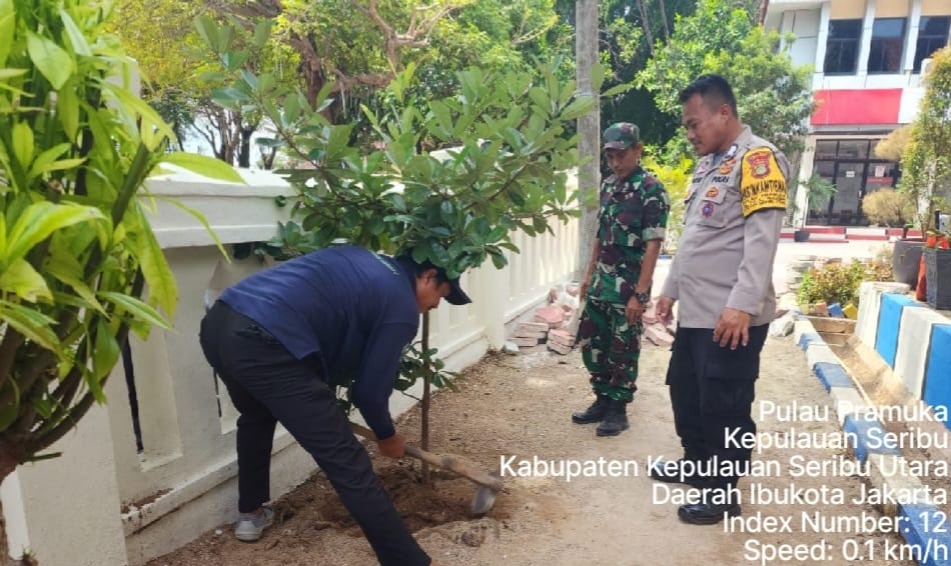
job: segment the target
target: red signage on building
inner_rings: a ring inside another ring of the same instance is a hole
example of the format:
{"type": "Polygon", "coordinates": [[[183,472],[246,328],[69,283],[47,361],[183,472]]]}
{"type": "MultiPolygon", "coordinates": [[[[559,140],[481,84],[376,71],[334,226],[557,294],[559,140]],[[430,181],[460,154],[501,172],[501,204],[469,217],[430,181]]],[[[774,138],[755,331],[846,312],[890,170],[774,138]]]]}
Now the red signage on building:
{"type": "Polygon", "coordinates": [[[855,89],[853,90],[819,90],[814,93],[817,106],[811,120],[811,125],[889,125],[898,124],[899,111],[901,101],[902,89],[855,89]]]}

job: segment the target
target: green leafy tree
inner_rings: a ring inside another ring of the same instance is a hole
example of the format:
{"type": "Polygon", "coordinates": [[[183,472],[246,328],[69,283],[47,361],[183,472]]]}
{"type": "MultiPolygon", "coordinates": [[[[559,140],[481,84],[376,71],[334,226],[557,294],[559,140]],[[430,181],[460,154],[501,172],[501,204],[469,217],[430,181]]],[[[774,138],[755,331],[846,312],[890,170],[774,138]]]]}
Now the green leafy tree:
{"type": "MultiPolygon", "coordinates": [[[[110,14],[104,5],[75,0],[0,0],[0,119],[0,385],[0,482],[21,463],[54,455],[41,453],[74,427],[94,403],[106,401],[102,390],[130,330],[144,337],[153,325],[169,327],[158,308],[171,318],[178,300],[176,282],[150,227],[145,208],[138,198],[146,178],[165,162],[240,182],[234,170],[217,161],[183,153],[166,153],[167,142],[173,135],[169,126],[129,88],[134,69],[105,27],[110,14]]],[[[0,534],[0,556],[7,556],[5,532],[0,534]]]]}
{"type": "Polygon", "coordinates": [[[923,231],[934,229],[934,211],[943,209],[947,211],[951,192],[951,48],[946,47],[932,55],[933,62],[928,73],[924,78],[926,90],[918,115],[913,123],[909,139],[901,162],[903,173],[899,186],[900,190],[911,196],[918,204],[918,223],[923,231]]]}
{"type": "MultiPolygon", "coordinates": [[[[810,115],[813,107],[810,85],[810,69],[805,66],[794,67],[788,53],[790,37],[781,49],[779,33],[764,30],[756,21],[756,6],[718,0],[699,0],[695,14],[685,17],[678,17],[670,41],[655,53],[644,69],[637,74],[636,83],[652,92],[660,110],[672,116],[679,116],[680,106],[677,95],[691,81],[702,74],[715,73],[725,76],[731,83],[736,95],[741,118],[756,134],[768,139],[789,155],[795,155],[801,148],[807,125],[806,118],[810,115]]],[[[675,156],[688,154],[688,147],[682,132],[668,144],[668,150],[675,156]]]]}
{"type": "MultiPolygon", "coordinates": [[[[230,88],[233,104],[257,108],[277,126],[278,136],[272,141],[308,167],[284,171],[300,195],[294,206],[296,220],[281,226],[281,238],[270,243],[291,255],[331,245],[338,238],[376,250],[409,253],[418,261],[429,260],[455,277],[490,260],[497,268],[506,265],[505,250],[518,251],[511,238],[517,230],[533,235],[548,231],[551,218],[565,220],[578,214],[575,195],[567,190],[567,170],[577,164],[576,140],[568,132],[574,121],[590,108],[591,102],[574,98],[575,84],[557,79],[554,65],[546,65],[534,72],[488,72],[475,68],[457,74],[457,87],[450,96],[429,100],[407,96],[416,66],[410,65],[389,84],[392,103],[386,121],[365,107],[366,118],[372,125],[375,138],[365,149],[351,144],[353,125],[334,125],[321,113],[334,86],[326,84],[312,106],[305,92],[283,90],[265,75],[239,74],[230,88]]],[[[424,377],[427,391],[433,372],[428,369],[399,382],[406,388],[418,377],[424,377]]],[[[427,356],[434,354],[428,345],[427,321],[424,317],[422,353],[427,356]]],[[[431,367],[428,362],[407,367],[431,367]]],[[[428,421],[424,418],[424,446],[428,421]]],[[[429,404],[424,393],[423,412],[429,404]]]]}

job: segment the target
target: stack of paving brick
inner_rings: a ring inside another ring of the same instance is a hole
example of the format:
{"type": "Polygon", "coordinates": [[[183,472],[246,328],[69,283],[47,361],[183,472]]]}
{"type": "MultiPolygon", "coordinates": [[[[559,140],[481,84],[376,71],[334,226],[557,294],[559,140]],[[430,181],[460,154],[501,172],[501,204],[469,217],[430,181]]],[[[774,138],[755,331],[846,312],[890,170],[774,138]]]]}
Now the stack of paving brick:
{"type": "Polygon", "coordinates": [[[520,322],[517,327],[513,336],[510,341],[517,345],[520,348],[529,348],[540,345],[547,337],[549,325],[543,322],[520,322]]]}
{"type": "Polygon", "coordinates": [[[657,346],[668,347],[672,345],[673,341],[673,337],[667,326],[659,320],[656,314],[656,301],[652,300],[648,305],[642,317],[643,327],[643,338],[647,341],[657,346]]]}
{"type": "Polygon", "coordinates": [[[552,329],[548,332],[547,343],[548,349],[559,354],[565,355],[570,353],[575,343],[575,338],[573,334],[563,329],[552,329]]]}

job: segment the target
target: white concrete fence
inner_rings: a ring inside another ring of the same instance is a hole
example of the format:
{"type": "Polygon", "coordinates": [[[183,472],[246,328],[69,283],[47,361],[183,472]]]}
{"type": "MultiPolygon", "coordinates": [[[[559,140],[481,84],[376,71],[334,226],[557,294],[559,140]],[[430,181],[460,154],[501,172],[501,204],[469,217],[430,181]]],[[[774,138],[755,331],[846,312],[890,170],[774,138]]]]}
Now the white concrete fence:
{"type": "MultiPolygon", "coordinates": [[[[121,363],[113,372],[106,389],[108,405],[93,408],[74,431],[49,450],[63,456],[19,467],[0,488],[12,555],[31,550],[44,566],[136,566],[184,545],[209,529],[233,521],[236,505],[235,410],[204,359],[196,337],[207,299],[248,274],[267,266],[255,257],[229,263],[218,252],[209,233],[191,216],[161,198],[152,224],[178,281],[180,298],[173,331],[153,331],[148,341],[131,340],[131,366],[136,393],[142,450],[137,449],[127,377],[121,363]]],[[[564,281],[575,271],[578,253],[578,222],[553,224],[554,233],[531,238],[519,233],[515,240],[522,253],[510,257],[510,266],[500,271],[489,265],[464,276],[464,286],[475,301],[466,307],[442,307],[433,313],[431,339],[450,369],[462,369],[504,342],[505,324],[541,301],[552,284],[564,281]]],[[[248,186],[222,183],[184,174],[152,181],[149,186],[155,196],[172,198],[204,214],[223,244],[266,241],[276,234],[277,221],[287,220],[291,206],[277,207],[275,196],[293,196],[293,191],[282,179],[269,173],[244,171],[248,186]]],[[[272,496],[276,498],[302,482],[317,469],[309,456],[280,427],[275,439],[272,466],[272,496]]],[[[391,402],[394,415],[404,412],[416,401],[395,392],[391,402]]]]}

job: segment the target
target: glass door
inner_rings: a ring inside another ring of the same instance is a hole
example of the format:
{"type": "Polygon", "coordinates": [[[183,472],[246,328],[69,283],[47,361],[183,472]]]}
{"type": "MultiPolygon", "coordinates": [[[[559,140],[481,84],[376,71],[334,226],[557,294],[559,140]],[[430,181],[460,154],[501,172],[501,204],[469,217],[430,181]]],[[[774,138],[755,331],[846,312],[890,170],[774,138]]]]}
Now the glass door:
{"type": "Polygon", "coordinates": [[[866,174],[867,162],[839,161],[836,165],[835,181],[836,191],[832,199],[830,219],[830,224],[837,225],[852,225],[860,219],[860,207],[861,199],[864,194],[863,187],[866,174]]]}

